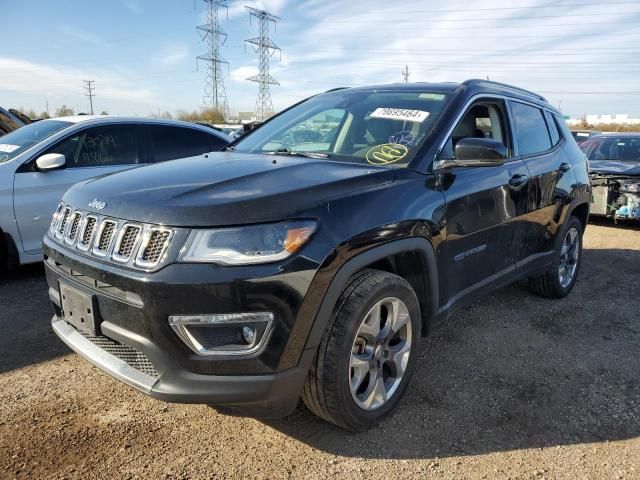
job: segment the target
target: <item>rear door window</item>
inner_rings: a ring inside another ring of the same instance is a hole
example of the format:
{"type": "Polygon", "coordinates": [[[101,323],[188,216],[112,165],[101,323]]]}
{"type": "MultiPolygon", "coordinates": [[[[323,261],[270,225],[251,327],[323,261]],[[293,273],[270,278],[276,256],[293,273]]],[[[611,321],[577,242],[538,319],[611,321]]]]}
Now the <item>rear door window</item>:
{"type": "Polygon", "coordinates": [[[512,101],[510,104],[519,152],[520,155],[526,155],[540,153],[550,149],[552,145],[549,133],[542,110],[536,107],[521,103],[512,101]]]}
{"type": "Polygon", "coordinates": [[[212,144],[216,139],[211,140],[212,135],[199,130],[181,127],[150,125],[151,142],[154,162],[159,162],[181,158],[195,156],[215,150],[219,150],[224,144],[224,142],[217,148],[213,148],[212,144]]]}

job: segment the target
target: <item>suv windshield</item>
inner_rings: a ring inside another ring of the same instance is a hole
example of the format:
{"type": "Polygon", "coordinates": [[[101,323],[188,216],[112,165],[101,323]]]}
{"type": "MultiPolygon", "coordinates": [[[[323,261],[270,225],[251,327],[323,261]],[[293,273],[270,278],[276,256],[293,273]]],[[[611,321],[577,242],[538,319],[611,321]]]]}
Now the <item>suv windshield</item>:
{"type": "Polygon", "coordinates": [[[71,125],[73,123],[57,120],[43,120],[22,127],[6,135],[0,137],[0,163],[8,161],[15,157],[27,149],[33,146],[46,138],[71,125]]]}
{"type": "Polygon", "coordinates": [[[394,167],[407,166],[421,146],[446,105],[449,95],[441,92],[417,91],[357,91],[343,90],[320,95],[309,99],[274,118],[241,140],[233,148],[236,152],[305,156],[314,158],[353,162],[394,167]]]}
{"type": "Polygon", "coordinates": [[[579,146],[585,154],[589,160],[614,160],[628,162],[640,162],[640,135],[636,136],[607,136],[593,137],[580,143],[579,146]]]}

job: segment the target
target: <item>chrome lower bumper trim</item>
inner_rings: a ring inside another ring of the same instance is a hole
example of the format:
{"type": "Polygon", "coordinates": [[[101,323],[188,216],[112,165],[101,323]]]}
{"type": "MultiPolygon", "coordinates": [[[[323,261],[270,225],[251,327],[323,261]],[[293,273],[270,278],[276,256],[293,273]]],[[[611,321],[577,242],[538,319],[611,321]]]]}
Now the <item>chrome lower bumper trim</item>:
{"type": "Polygon", "coordinates": [[[57,336],[69,347],[88,361],[112,376],[129,385],[145,393],[149,394],[157,379],[133,368],[125,362],[96,346],[63,320],[55,316],[52,319],[52,327],[57,336]]]}

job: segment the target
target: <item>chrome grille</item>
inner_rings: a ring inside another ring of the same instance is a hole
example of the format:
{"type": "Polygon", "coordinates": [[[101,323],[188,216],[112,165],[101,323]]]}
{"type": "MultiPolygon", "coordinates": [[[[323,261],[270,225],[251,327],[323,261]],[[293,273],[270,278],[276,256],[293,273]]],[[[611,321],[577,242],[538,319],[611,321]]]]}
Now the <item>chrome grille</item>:
{"type": "Polygon", "coordinates": [[[108,250],[115,232],[116,225],[115,221],[105,220],[101,226],[101,230],[94,248],[95,253],[105,255],[108,250]]]}
{"type": "Polygon", "coordinates": [[[161,258],[168,244],[171,233],[169,230],[159,229],[150,229],[149,238],[144,248],[140,257],[141,261],[146,263],[153,264],[157,263],[161,258]]]}
{"type": "Polygon", "coordinates": [[[84,226],[82,231],[82,235],[78,243],[78,247],[83,250],[87,250],[90,246],[96,229],[97,223],[97,218],[94,216],[86,216],[84,226]]]}
{"type": "Polygon", "coordinates": [[[141,226],[128,224],[123,227],[120,233],[113,256],[114,259],[120,261],[126,261],[130,258],[134,248],[136,245],[141,230],[141,226]]]}
{"type": "Polygon", "coordinates": [[[66,207],[63,212],[61,218],[57,231],[57,236],[60,237],[64,234],[70,214],[71,214],[71,209],[68,207],[66,207]]]}
{"type": "Polygon", "coordinates": [[[183,243],[186,238],[186,231],[180,229],[168,228],[156,225],[128,222],[119,219],[77,209],[63,203],[56,208],[48,234],[49,237],[60,243],[85,255],[143,270],[151,270],[168,261],[167,254],[176,235],[183,243]]]}
{"type": "Polygon", "coordinates": [[[125,362],[133,368],[154,378],[158,378],[159,374],[146,355],[134,348],[111,339],[103,335],[93,336],[79,330],[77,331],[85,337],[85,338],[101,349],[125,362]]]}
{"type": "Polygon", "coordinates": [[[70,244],[73,244],[76,240],[82,218],[82,214],[76,210],[73,214],[71,218],[71,223],[66,236],[65,241],[70,244]]]}
{"type": "Polygon", "coordinates": [[[55,212],[54,213],[51,225],[49,230],[52,235],[54,235],[57,231],[58,226],[61,219],[61,215],[63,210],[64,210],[64,204],[60,203],[57,207],[55,212]]]}

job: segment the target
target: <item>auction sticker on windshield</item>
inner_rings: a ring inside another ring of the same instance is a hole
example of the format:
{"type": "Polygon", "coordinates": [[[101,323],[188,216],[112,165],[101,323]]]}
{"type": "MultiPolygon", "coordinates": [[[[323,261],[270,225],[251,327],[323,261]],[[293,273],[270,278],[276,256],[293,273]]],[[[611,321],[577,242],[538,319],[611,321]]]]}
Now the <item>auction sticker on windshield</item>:
{"type": "Polygon", "coordinates": [[[3,152],[10,153],[19,148],[21,147],[17,145],[5,144],[0,144],[0,152],[3,152]]]}
{"type": "Polygon", "coordinates": [[[395,120],[408,121],[417,123],[421,123],[429,117],[429,112],[409,109],[389,108],[382,107],[377,109],[371,114],[371,118],[390,119],[395,120]]]}
{"type": "Polygon", "coordinates": [[[386,165],[398,162],[405,158],[408,153],[408,150],[406,146],[399,144],[383,144],[372,147],[366,154],[366,158],[367,162],[373,165],[386,165]]]}

